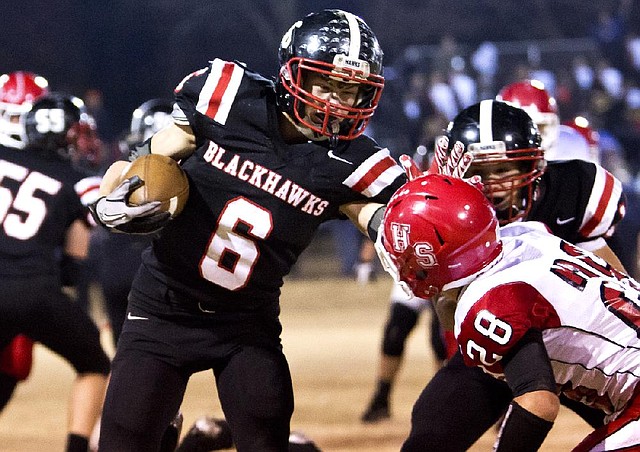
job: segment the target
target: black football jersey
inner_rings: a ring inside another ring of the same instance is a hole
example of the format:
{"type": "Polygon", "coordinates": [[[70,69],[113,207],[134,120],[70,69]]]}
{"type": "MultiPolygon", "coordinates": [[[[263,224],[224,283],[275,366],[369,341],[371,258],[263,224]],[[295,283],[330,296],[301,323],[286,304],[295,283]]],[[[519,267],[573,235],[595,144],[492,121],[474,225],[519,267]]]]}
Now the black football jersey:
{"type": "Polygon", "coordinates": [[[47,275],[57,268],[60,248],[64,243],[67,228],[77,219],[88,221],[87,203],[95,199],[100,185],[100,178],[88,177],[73,168],[69,161],[27,150],[19,150],[0,146],[0,253],[0,275],[28,277],[34,275],[47,275]]]}
{"type": "MultiPolygon", "coordinates": [[[[190,180],[190,196],[183,212],[166,226],[153,244],[153,252],[144,254],[143,267],[159,280],[166,281],[171,290],[193,301],[205,301],[219,309],[245,309],[277,301],[284,278],[303,250],[308,246],[321,223],[340,217],[339,206],[356,201],[386,203],[395,190],[406,181],[404,174],[387,149],[380,149],[372,139],[365,136],[339,143],[336,149],[331,149],[327,141],[289,145],[283,142],[279,134],[274,83],[250,71],[240,63],[215,59],[208,67],[189,75],[176,87],[176,104],[173,115],[176,123],[190,125],[196,138],[197,151],[181,163],[190,180]]],[[[136,291],[145,293],[144,287],[135,287],[136,291]]]]}
{"type": "MultiPolygon", "coordinates": [[[[534,202],[527,219],[545,223],[554,234],[571,243],[585,245],[596,240],[610,237],[616,225],[624,216],[624,196],[621,182],[599,165],[582,160],[550,161],[540,182],[538,198],[534,202]]],[[[603,241],[597,248],[605,244],[603,241]]]]}

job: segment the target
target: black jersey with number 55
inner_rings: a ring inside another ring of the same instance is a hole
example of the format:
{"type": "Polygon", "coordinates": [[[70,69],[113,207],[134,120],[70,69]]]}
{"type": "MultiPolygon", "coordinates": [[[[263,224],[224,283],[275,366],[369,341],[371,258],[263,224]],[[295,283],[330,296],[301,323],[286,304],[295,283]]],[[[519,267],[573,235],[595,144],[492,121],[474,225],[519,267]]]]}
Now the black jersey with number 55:
{"type": "Polygon", "coordinates": [[[68,227],[77,219],[87,220],[88,211],[84,205],[96,198],[101,178],[86,176],[73,168],[69,162],[56,157],[52,152],[50,156],[31,150],[20,150],[0,146],[0,275],[25,277],[50,274],[52,268],[57,268],[56,262],[58,258],[57,251],[63,245],[68,227]]]}
{"type": "MultiPolygon", "coordinates": [[[[395,190],[407,179],[387,149],[382,149],[366,136],[339,143],[336,149],[331,149],[326,141],[290,145],[283,142],[278,132],[276,97],[273,82],[251,72],[240,63],[216,59],[207,67],[189,75],[176,87],[176,107],[173,114],[175,123],[190,126],[196,138],[197,151],[181,163],[190,180],[190,195],[184,211],[167,225],[153,245],[153,251],[144,255],[142,271],[155,278],[140,278],[145,281],[164,280],[172,290],[192,301],[204,301],[222,310],[247,309],[276,301],[285,276],[310,242],[321,223],[340,217],[339,207],[345,203],[374,201],[386,203],[395,190]]],[[[137,284],[133,290],[144,296],[145,284],[137,284]]]]}

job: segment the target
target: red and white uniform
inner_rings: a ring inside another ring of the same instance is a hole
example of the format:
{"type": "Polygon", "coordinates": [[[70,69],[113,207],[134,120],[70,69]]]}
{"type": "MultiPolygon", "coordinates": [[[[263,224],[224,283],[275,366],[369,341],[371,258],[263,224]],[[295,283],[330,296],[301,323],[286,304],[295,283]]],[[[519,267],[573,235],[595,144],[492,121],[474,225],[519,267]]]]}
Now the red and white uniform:
{"type": "Polygon", "coordinates": [[[466,364],[480,367],[498,378],[504,378],[502,360],[530,328],[541,329],[559,392],[568,397],[604,411],[608,425],[596,431],[585,440],[584,450],[616,450],[620,447],[640,446],[640,397],[635,397],[640,390],[640,286],[638,282],[615,270],[603,260],[548,233],[544,224],[533,222],[509,224],[500,230],[505,252],[503,258],[475,280],[461,293],[455,315],[455,334],[466,364]]]}

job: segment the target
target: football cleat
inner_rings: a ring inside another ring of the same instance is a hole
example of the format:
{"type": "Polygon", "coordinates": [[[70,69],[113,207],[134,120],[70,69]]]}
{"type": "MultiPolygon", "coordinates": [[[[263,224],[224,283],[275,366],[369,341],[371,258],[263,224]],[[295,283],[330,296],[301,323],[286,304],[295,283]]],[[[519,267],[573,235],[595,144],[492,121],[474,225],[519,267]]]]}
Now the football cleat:
{"type": "Polygon", "coordinates": [[[230,449],[234,447],[231,431],[225,419],[217,419],[205,416],[198,419],[189,430],[176,450],[176,452],[208,452],[218,450],[230,449]]]}
{"type": "Polygon", "coordinates": [[[169,425],[165,431],[163,435],[160,448],[160,452],[171,452],[175,451],[179,440],[182,429],[183,423],[183,417],[182,413],[178,412],[178,413],[169,425]]]}
{"type": "Polygon", "coordinates": [[[289,447],[288,452],[321,452],[317,445],[303,433],[299,431],[292,431],[289,437],[289,447]]]}
{"type": "Polygon", "coordinates": [[[376,423],[386,419],[390,419],[390,412],[388,402],[375,399],[373,399],[366,411],[362,414],[361,421],[364,423],[376,423]]]}

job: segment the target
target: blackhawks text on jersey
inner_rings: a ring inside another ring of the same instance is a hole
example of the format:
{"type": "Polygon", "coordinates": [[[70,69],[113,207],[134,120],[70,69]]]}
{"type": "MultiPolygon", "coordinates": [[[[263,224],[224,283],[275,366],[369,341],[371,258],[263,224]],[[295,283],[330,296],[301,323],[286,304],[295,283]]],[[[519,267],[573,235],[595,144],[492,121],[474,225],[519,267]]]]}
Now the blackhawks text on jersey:
{"type": "MultiPolygon", "coordinates": [[[[386,149],[382,149],[371,139],[363,135],[352,141],[341,141],[335,150],[325,141],[288,145],[278,135],[276,97],[273,82],[250,71],[241,64],[217,59],[208,67],[190,74],[176,87],[176,107],[173,114],[175,123],[190,126],[196,138],[197,150],[181,163],[190,180],[190,195],[184,211],[167,225],[153,245],[153,252],[144,254],[142,271],[149,282],[163,280],[179,295],[197,302],[206,302],[217,310],[249,309],[277,301],[284,276],[310,242],[321,223],[340,217],[339,206],[356,201],[386,203],[395,190],[406,181],[402,170],[386,149]]],[[[134,284],[133,293],[145,298],[145,284],[134,284]]]]}

